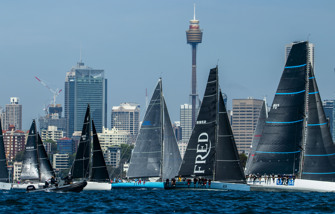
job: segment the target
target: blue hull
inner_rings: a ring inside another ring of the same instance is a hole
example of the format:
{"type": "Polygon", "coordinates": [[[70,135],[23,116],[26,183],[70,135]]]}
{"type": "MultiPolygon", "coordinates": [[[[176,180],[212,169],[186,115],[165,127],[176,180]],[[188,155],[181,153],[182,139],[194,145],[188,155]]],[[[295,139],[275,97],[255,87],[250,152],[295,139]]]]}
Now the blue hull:
{"type": "Polygon", "coordinates": [[[199,185],[199,183],[195,184],[195,186],[193,182],[192,181],[189,185],[186,181],[183,181],[179,182],[175,182],[177,183],[173,186],[171,186],[171,184],[166,186],[167,189],[181,189],[200,190],[224,190],[228,191],[229,190],[246,191],[250,191],[250,186],[246,184],[232,183],[216,182],[218,181],[211,182],[211,185],[208,185],[208,183],[205,185],[199,185]]]}
{"type": "Polygon", "coordinates": [[[138,182],[130,182],[128,183],[112,183],[112,189],[140,189],[144,188],[151,189],[164,189],[164,182],[145,182],[144,184],[142,181],[140,185],[138,182]]]}

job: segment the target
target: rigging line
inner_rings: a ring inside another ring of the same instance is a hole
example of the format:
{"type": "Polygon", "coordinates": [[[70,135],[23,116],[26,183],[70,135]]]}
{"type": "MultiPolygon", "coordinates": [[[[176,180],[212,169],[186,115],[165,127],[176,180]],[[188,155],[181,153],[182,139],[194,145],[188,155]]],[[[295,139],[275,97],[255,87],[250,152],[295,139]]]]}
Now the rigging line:
{"type": "Polygon", "coordinates": [[[280,93],[276,93],[276,95],[286,95],[295,94],[299,94],[305,92],[305,90],[301,90],[303,91],[293,92],[280,93]]]}
{"type": "Polygon", "coordinates": [[[285,122],[280,122],[270,121],[266,121],[266,123],[272,124],[270,123],[275,124],[289,124],[296,123],[304,121],[304,119],[300,119],[302,120],[293,121],[285,122]]]}

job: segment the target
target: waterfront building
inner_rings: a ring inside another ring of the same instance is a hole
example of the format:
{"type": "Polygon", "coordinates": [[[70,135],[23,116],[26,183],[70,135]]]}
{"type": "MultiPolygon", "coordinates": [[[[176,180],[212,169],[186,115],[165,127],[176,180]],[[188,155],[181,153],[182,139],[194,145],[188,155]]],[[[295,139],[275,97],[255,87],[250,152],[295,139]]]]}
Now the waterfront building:
{"type": "Polygon", "coordinates": [[[13,181],[16,182],[20,181],[21,172],[22,168],[22,162],[14,162],[13,167],[13,181]]]}
{"type": "Polygon", "coordinates": [[[25,148],[25,144],[26,136],[24,132],[20,130],[16,130],[14,125],[10,125],[8,130],[3,131],[3,138],[5,150],[6,157],[9,162],[13,161],[17,153],[24,150],[25,148]]]}
{"type": "Polygon", "coordinates": [[[119,167],[121,158],[121,147],[110,147],[105,150],[104,155],[105,161],[107,166],[113,166],[111,167],[115,168],[119,167]]]}
{"type": "Polygon", "coordinates": [[[66,132],[67,131],[66,124],[66,118],[64,117],[62,117],[62,106],[59,104],[58,103],[55,107],[52,103],[48,109],[47,113],[44,117],[40,117],[38,120],[39,124],[39,129],[41,133],[43,129],[44,130],[48,130],[49,125],[50,126],[54,126],[57,127],[57,130],[62,131],[65,137],[67,135],[66,132]]]}
{"type": "Polygon", "coordinates": [[[22,130],[22,106],[23,105],[19,104],[19,98],[17,97],[11,97],[10,100],[10,104],[6,104],[6,116],[5,123],[3,127],[5,130],[9,129],[10,124],[11,125],[14,125],[17,130],[22,130]]]}
{"type": "Polygon", "coordinates": [[[135,142],[139,129],[140,108],[140,105],[135,103],[121,103],[120,106],[113,106],[111,116],[111,128],[116,128],[117,130],[129,132],[132,138],[132,141],[135,142]]]}
{"type": "Polygon", "coordinates": [[[56,141],[59,139],[63,138],[64,136],[63,131],[57,130],[59,129],[55,126],[48,126],[48,129],[46,130],[42,130],[41,134],[41,138],[43,142],[47,140],[51,140],[56,141]]]}
{"type": "Polygon", "coordinates": [[[63,154],[70,154],[70,155],[76,152],[75,147],[75,141],[73,139],[67,138],[66,137],[64,138],[58,139],[57,142],[57,149],[58,153],[63,154]]]}
{"type": "Polygon", "coordinates": [[[80,61],[66,74],[65,85],[65,117],[67,121],[67,137],[71,137],[74,131],[81,131],[84,119],[85,112],[88,104],[90,104],[91,116],[95,123],[96,128],[98,132],[102,132],[102,126],[107,127],[107,80],[104,75],[104,70],[94,69],[84,65],[84,63],[80,61]]]}
{"type": "Polygon", "coordinates": [[[122,144],[129,144],[131,139],[131,136],[129,132],[128,131],[120,130],[119,130],[114,127],[115,128],[110,129],[106,128],[103,128],[103,132],[98,134],[99,141],[102,149],[105,152],[108,148],[116,146],[120,146],[122,144]]]}
{"type": "Polygon", "coordinates": [[[53,154],[53,167],[56,171],[65,170],[63,169],[68,169],[69,167],[69,154],[53,154]]]}
{"type": "Polygon", "coordinates": [[[256,127],[260,112],[261,108],[263,104],[264,100],[254,99],[250,97],[247,99],[233,99],[232,122],[232,128],[234,135],[235,140],[237,147],[239,153],[244,153],[249,154],[250,148],[252,142],[254,131],[256,127]]]}

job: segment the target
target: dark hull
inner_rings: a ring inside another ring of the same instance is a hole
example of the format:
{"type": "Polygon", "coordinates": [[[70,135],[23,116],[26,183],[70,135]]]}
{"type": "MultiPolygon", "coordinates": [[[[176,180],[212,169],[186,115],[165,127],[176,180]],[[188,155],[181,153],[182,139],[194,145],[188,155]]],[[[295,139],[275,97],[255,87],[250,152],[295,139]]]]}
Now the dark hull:
{"type": "Polygon", "coordinates": [[[48,187],[48,188],[33,190],[35,189],[29,190],[26,191],[28,192],[42,192],[40,191],[49,192],[81,192],[87,184],[86,180],[81,182],[73,183],[74,184],[65,185],[57,187],[48,187]]]}

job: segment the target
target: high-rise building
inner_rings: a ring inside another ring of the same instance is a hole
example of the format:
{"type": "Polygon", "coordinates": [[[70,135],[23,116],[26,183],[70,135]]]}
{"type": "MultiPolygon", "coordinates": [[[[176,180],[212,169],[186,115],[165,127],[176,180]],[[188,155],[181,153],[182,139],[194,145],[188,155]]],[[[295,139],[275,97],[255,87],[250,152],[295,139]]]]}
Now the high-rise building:
{"type": "Polygon", "coordinates": [[[94,121],[97,131],[101,133],[103,126],[107,128],[107,80],[104,76],[104,70],[95,69],[85,66],[83,62],[79,62],[66,74],[65,85],[65,116],[67,120],[67,136],[71,137],[74,131],[81,131],[87,106],[87,104],[91,104],[90,105],[91,116],[94,121]]]}
{"type": "Polygon", "coordinates": [[[180,110],[180,124],[182,131],[182,141],[187,142],[188,142],[189,139],[191,135],[192,131],[192,106],[188,104],[183,104],[185,105],[181,105],[180,110]]]}
{"type": "Polygon", "coordinates": [[[245,99],[233,99],[232,128],[234,135],[235,140],[239,153],[244,153],[248,154],[249,152],[252,141],[254,131],[256,127],[260,112],[262,106],[264,101],[259,99],[255,99],[251,98],[245,99]]]}
{"type": "Polygon", "coordinates": [[[57,141],[57,147],[58,153],[63,154],[71,154],[75,153],[75,143],[73,139],[67,138],[62,138],[58,140],[57,141]]]}
{"type": "Polygon", "coordinates": [[[334,100],[324,100],[322,104],[323,104],[323,108],[325,113],[325,115],[328,121],[328,125],[330,129],[331,135],[332,133],[333,140],[334,142],[333,132],[334,134],[333,130],[334,124],[333,125],[334,121],[333,122],[334,114],[334,100]]]}
{"type": "Polygon", "coordinates": [[[14,162],[13,167],[13,181],[17,182],[18,180],[19,182],[20,178],[22,167],[22,162],[14,162]]]}
{"type": "Polygon", "coordinates": [[[3,109],[0,105],[0,115],[1,123],[1,127],[4,129],[6,123],[5,122],[6,118],[5,109],[3,109]]]}
{"type": "Polygon", "coordinates": [[[111,128],[116,128],[117,130],[129,132],[134,142],[137,136],[139,129],[140,105],[135,103],[121,103],[120,106],[113,106],[111,114],[111,128]]]}
{"type": "Polygon", "coordinates": [[[15,126],[14,125],[10,125],[9,129],[5,131],[3,131],[3,138],[5,150],[6,157],[8,161],[13,161],[17,153],[24,150],[25,148],[25,142],[26,136],[24,132],[20,130],[15,130],[15,126]]]}
{"type": "Polygon", "coordinates": [[[121,147],[110,147],[104,152],[104,156],[106,163],[106,165],[111,166],[114,168],[115,168],[119,167],[121,158],[121,147]]]}
{"type": "Polygon", "coordinates": [[[19,98],[17,97],[11,97],[10,100],[10,104],[6,104],[6,116],[5,123],[3,128],[6,130],[9,129],[10,125],[14,125],[17,130],[22,130],[22,106],[23,105],[19,104],[19,98]]]}
{"type": "Polygon", "coordinates": [[[189,29],[186,31],[187,43],[191,45],[192,49],[192,88],[191,93],[190,95],[192,100],[192,104],[195,108],[192,109],[192,116],[191,120],[192,128],[193,128],[195,124],[197,111],[196,110],[197,98],[198,100],[197,88],[196,83],[197,85],[196,70],[196,53],[197,45],[202,42],[202,30],[200,30],[199,25],[199,20],[196,20],[195,13],[195,5],[194,7],[194,15],[193,20],[190,20],[190,22],[189,29]]]}
{"type": "MultiPolygon", "coordinates": [[[[314,44],[312,43],[308,43],[309,59],[309,60],[311,63],[314,69],[314,44]]],[[[302,42],[301,41],[297,41],[286,45],[285,48],[285,63],[288,57],[293,44],[298,43],[302,42]]]]}
{"type": "Polygon", "coordinates": [[[180,121],[175,121],[172,125],[173,130],[176,138],[177,142],[182,140],[182,129],[180,123],[180,121]]]}
{"type": "Polygon", "coordinates": [[[65,136],[67,135],[66,132],[67,131],[66,124],[66,118],[64,117],[62,117],[62,108],[60,104],[56,104],[56,106],[52,105],[48,108],[48,112],[47,112],[46,116],[42,117],[39,118],[39,128],[41,133],[43,129],[44,130],[48,130],[48,127],[51,126],[56,126],[59,131],[63,131],[63,132],[65,136]]]}

